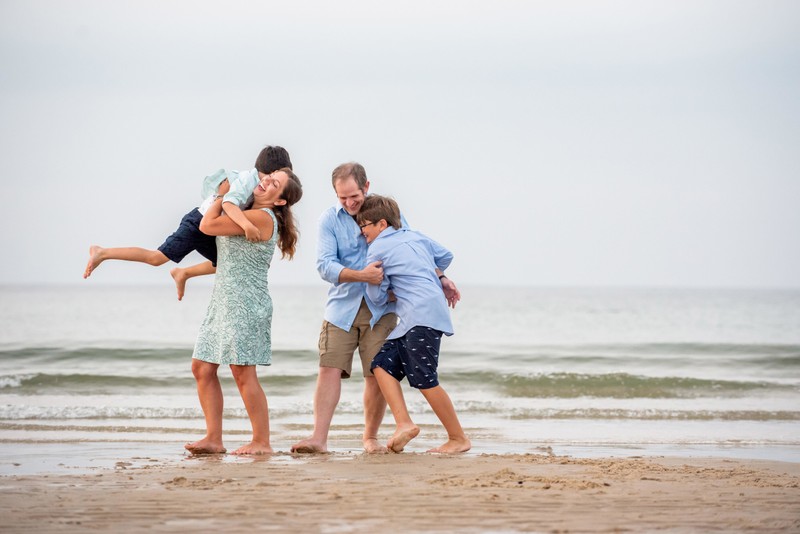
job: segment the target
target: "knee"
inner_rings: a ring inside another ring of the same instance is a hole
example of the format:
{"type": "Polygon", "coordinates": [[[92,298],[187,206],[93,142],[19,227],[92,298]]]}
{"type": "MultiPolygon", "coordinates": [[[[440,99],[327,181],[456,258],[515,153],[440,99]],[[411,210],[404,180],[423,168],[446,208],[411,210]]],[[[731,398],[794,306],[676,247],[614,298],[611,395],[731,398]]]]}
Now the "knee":
{"type": "Polygon", "coordinates": [[[254,380],[257,380],[257,376],[255,370],[255,366],[248,366],[232,365],[231,368],[232,375],[238,387],[241,388],[249,384],[254,380]]]}
{"type": "Polygon", "coordinates": [[[216,378],[217,366],[197,359],[192,359],[192,371],[193,375],[198,382],[216,378]]]}

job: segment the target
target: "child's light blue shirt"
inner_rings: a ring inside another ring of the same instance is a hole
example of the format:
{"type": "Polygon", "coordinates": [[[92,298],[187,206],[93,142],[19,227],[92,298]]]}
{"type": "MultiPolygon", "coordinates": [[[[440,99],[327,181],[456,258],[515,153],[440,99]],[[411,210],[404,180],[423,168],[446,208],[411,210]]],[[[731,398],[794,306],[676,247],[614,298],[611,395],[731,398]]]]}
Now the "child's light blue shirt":
{"type": "Polygon", "coordinates": [[[389,227],[380,233],[368,248],[366,262],[383,261],[384,279],[380,285],[368,285],[366,291],[368,302],[377,308],[377,313],[373,312],[371,323],[372,327],[383,314],[381,310],[388,305],[388,290],[392,290],[396,298],[396,312],[399,318],[398,326],[388,335],[387,339],[394,339],[404,336],[413,326],[426,326],[441,331],[447,335],[452,335],[453,329],[449,311],[441,283],[436,274],[436,267],[443,272],[453,260],[453,255],[449,250],[421,233],[405,228],[396,229],[389,227]]]}
{"type": "Polygon", "coordinates": [[[242,208],[251,200],[253,191],[259,181],[258,170],[254,168],[252,170],[246,171],[241,171],[220,169],[214,173],[206,177],[203,182],[201,192],[202,197],[207,200],[211,196],[215,195],[221,182],[227,178],[230,185],[230,189],[228,193],[224,195],[223,202],[231,202],[242,208]]]}

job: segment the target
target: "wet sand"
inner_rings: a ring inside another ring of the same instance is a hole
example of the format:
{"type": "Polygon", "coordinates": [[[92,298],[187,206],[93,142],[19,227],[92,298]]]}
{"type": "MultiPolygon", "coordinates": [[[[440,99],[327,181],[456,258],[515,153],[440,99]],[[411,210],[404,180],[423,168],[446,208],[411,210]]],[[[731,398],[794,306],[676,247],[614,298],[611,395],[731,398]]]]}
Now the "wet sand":
{"type": "Polygon", "coordinates": [[[619,458],[576,458],[543,454],[473,454],[450,456],[410,453],[371,456],[351,453],[305,456],[281,453],[262,458],[189,457],[176,461],[142,457],[82,474],[14,475],[0,477],[0,532],[119,531],[181,532],[190,530],[304,532],[585,532],[654,531],[685,532],[800,531],[800,463],[716,458],[639,457],[619,458]]]}

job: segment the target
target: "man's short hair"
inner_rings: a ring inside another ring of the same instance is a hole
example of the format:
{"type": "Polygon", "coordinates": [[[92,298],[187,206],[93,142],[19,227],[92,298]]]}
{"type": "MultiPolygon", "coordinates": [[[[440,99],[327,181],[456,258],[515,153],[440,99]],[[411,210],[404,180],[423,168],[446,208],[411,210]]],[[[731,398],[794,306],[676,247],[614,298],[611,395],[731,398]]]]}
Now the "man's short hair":
{"type": "Polygon", "coordinates": [[[366,188],[367,180],[367,175],[364,167],[360,164],[356,162],[350,162],[339,165],[332,171],[332,184],[335,189],[337,181],[351,177],[355,180],[358,186],[362,191],[366,188]]]}

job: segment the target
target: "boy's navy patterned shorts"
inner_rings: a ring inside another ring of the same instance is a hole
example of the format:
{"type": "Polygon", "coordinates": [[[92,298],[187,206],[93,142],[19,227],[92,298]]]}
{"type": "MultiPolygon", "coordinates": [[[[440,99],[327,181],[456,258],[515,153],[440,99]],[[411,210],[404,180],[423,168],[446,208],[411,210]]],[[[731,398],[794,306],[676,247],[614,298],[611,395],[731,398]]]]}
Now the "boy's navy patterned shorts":
{"type": "Polygon", "coordinates": [[[371,363],[371,371],[379,366],[400,382],[406,376],[411,387],[419,389],[429,389],[439,385],[437,369],[439,352],[442,332],[425,326],[415,326],[402,337],[386,341],[371,363]]]}
{"type": "Polygon", "coordinates": [[[217,260],[216,237],[207,235],[200,231],[199,226],[203,216],[196,208],[184,216],[175,232],[169,236],[158,249],[171,261],[178,263],[187,255],[195,250],[216,266],[217,260]]]}

